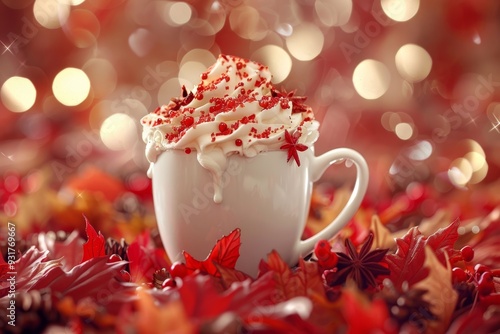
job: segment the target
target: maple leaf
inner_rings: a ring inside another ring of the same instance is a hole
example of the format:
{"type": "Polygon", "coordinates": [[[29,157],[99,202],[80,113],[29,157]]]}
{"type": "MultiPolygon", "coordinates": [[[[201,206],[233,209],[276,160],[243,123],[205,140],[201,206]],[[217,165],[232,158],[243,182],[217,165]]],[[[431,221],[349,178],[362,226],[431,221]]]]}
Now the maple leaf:
{"type": "Polygon", "coordinates": [[[214,264],[216,267],[221,279],[221,283],[224,288],[227,289],[235,282],[242,282],[246,280],[252,280],[251,276],[243,272],[233,268],[229,268],[214,262],[214,264]]]}
{"type": "Polygon", "coordinates": [[[92,258],[98,257],[105,256],[105,241],[103,235],[99,232],[98,234],[93,227],[89,222],[85,216],[86,229],[85,229],[87,236],[87,242],[83,246],[83,257],[81,262],[84,262],[92,258]]]}
{"type": "Polygon", "coordinates": [[[448,261],[446,267],[442,265],[441,261],[437,257],[430,245],[427,245],[424,252],[425,256],[424,266],[428,268],[429,274],[426,278],[415,284],[413,287],[427,290],[427,293],[422,298],[429,303],[431,312],[436,316],[438,320],[430,321],[425,333],[444,333],[448,327],[458,299],[458,293],[453,289],[452,282],[452,274],[451,267],[448,261]]]}
{"type": "Polygon", "coordinates": [[[422,280],[428,275],[428,268],[424,267],[425,255],[425,246],[428,245],[435,253],[441,263],[445,263],[445,253],[451,257],[455,252],[452,247],[458,238],[458,234],[457,230],[459,224],[458,220],[452,223],[445,228],[440,229],[428,237],[423,236],[417,227],[412,228],[401,238],[396,239],[397,247],[396,253],[386,255],[386,261],[389,265],[390,273],[389,277],[396,288],[401,289],[405,281],[409,287],[422,280]]]}
{"type": "Polygon", "coordinates": [[[301,259],[299,261],[299,267],[294,271],[289,267],[287,263],[283,261],[279,254],[274,249],[268,256],[266,261],[262,260],[259,265],[259,277],[271,271],[276,284],[276,290],[273,302],[276,303],[288,300],[294,297],[311,295],[315,293],[325,297],[325,292],[321,277],[318,271],[317,263],[310,262],[306,262],[301,259]]]}
{"type": "Polygon", "coordinates": [[[129,262],[130,273],[133,282],[140,283],[151,282],[155,271],[164,268],[169,268],[170,264],[164,249],[156,248],[150,237],[149,231],[147,230],[136,238],[127,248],[127,255],[129,262]]]}
{"type": "Polygon", "coordinates": [[[374,234],[370,232],[358,253],[352,242],[348,237],[345,241],[345,246],[347,253],[337,252],[338,262],[336,266],[333,270],[329,270],[324,274],[328,285],[333,286],[344,283],[349,278],[353,279],[357,284],[360,289],[364,289],[376,286],[376,277],[383,275],[389,275],[390,273],[388,269],[380,263],[384,258],[389,249],[378,249],[370,251],[373,241],[374,234]]]}
{"type": "Polygon", "coordinates": [[[293,136],[287,131],[289,130],[285,130],[285,138],[286,144],[283,145],[279,148],[288,150],[287,163],[291,160],[292,156],[299,167],[300,165],[300,161],[297,150],[298,151],[303,151],[307,150],[308,147],[306,145],[298,143],[298,136],[293,136]]]}
{"type": "Polygon", "coordinates": [[[184,251],[183,254],[185,258],[185,264],[189,271],[193,272],[196,270],[200,270],[200,272],[209,274],[213,276],[219,277],[220,273],[217,268],[216,263],[227,268],[234,268],[239,257],[239,250],[241,243],[240,239],[241,231],[238,227],[228,235],[223,237],[217,241],[215,245],[205,260],[201,261],[194,259],[188,252],[184,251]]]}

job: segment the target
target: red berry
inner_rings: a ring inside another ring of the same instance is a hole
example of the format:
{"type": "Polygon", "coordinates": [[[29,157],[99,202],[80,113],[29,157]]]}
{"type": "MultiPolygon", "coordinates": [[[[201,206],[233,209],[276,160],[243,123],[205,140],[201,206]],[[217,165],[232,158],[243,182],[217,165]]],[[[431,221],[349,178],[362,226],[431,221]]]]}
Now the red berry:
{"type": "Polygon", "coordinates": [[[326,240],[319,240],[316,244],[314,249],[314,253],[318,259],[323,258],[329,255],[331,250],[331,246],[329,242],[326,240]]]}
{"type": "Polygon", "coordinates": [[[188,273],[186,266],[183,263],[179,262],[174,262],[171,266],[169,272],[170,270],[170,273],[171,277],[176,278],[174,277],[184,278],[188,273]]]}
{"type": "Polygon", "coordinates": [[[185,148],[185,150],[184,150],[186,154],[190,154],[191,152],[191,148],[185,148]]]}
{"type": "Polygon", "coordinates": [[[332,251],[330,243],[326,240],[321,240],[316,243],[314,250],[315,255],[318,259],[318,263],[322,269],[330,269],[336,266],[338,261],[338,257],[336,253],[332,251]]]}
{"type": "Polygon", "coordinates": [[[162,289],[164,289],[175,288],[176,286],[175,280],[171,278],[167,278],[162,284],[162,289]]]}
{"type": "Polygon", "coordinates": [[[452,270],[452,275],[453,283],[457,283],[464,282],[468,279],[468,275],[467,274],[463,269],[458,267],[454,267],[452,270]]]}
{"type": "Polygon", "coordinates": [[[222,132],[226,131],[228,127],[226,123],[225,122],[221,122],[220,124],[219,122],[219,131],[222,132]]]}
{"type": "Polygon", "coordinates": [[[474,269],[476,273],[477,276],[481,276],[482,274],[486,272],[490,272],[490,268],[488,266],[481,264],[476,264],[474,267],[474,269]]]}
{"type": "Polygon", "coordinates": [[[474,251],[472,247],[467,245],[460,250],[462,257],[464,261],[469,262],[473,260],[474,256],[474,251]]]}
{"type": "Polygon", "coordinates": [[[242,146],[243,143],[241,139],[236,139],[235,141],[235,145],[238,146],[242,146]]]}
{"type": "Polygon", "coordinates": [[[485,296],[495,292],[495,288],[493,279],[493,275],[489,272],[484,272],[478,282],[478,291],[481,296],[485,296]]]}
{"type": "Polygon", "coordinates": [[[130,273],[125,270],[121,270],[120,272],[120,276],[123,281],[125,282],[129,282],[131,281],[131,277],[130,273]]]}
{"type": "Polygon", "coordinates": [[[122,259],[119,255],[115,254],[111,254],[113,255],[110,255],[107,262],[110,263],[114,263],[122,260],[122,259]]]}

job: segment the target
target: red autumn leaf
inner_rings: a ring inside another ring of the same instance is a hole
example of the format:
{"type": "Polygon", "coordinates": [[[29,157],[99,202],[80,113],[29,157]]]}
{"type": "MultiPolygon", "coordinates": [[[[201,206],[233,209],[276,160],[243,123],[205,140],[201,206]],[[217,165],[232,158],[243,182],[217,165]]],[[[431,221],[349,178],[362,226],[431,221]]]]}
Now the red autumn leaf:
{"type": "Polygon", "coordinates": [[[164,249],[156,248],[150,237],[149,231],[145,231],[142,235],[138,236],[135,241],[131,243],[127,249],[127,255],[129,262],[130,273],[133,282],[140,283],[151,282],[154,272],[157,270],[170,267],[169,261],[164,249]]]}
{"type": "Polygon", "coordinates": [[[116,278],[120,276],[120,271],[125,267],[126,261],[120,261],[109,263],[107,258],[103,257],[99,257],[90,259],[76,266],[69,271],[64,271],[60,266],[40,278],[32,288],[37,290],[41,290],[45,288],[50,288],[53,294],[57,295],[59,298],[70,297],[75,301],[85,298],[92,298],[99,303],[105,304],[108,311],[114,308],[114,311],[119,311],[120,305],[112,305],[111,301],[115,298],[119,298],[119,293],[126,290],[135,291],[135,286],[121,284],[116,278]]]}
{"type": "Polygon", "coordinates": [[[398,333],[397,328],[390,318],[386,303],[381,299],[375,299],[371,301],[357,290],[351,289],[349,288],[344,290],[342,294],[342,310],[347,326],[348,324],[347,333],[349,334],[366,333],[398,333]]]}
{"type": "Polygon", "coordinates": [[[385,257],[391,272],[389,277],[395,286],[400,289],[405,281],[411,286],[425,278],[428,274],[428,269],[423,266],[425,259],[425,255],[424,251],[425,245],[425,237],[420,232],[417,227],[412,227],[401,239],[397,239],[397,250],[395,254],[389,254],[385,257]]]}
{"type": "Polygon", "coordinates": [[[229,268],[221,265],[217,263],[214,263],[216,267],[221,279],[221,283],[224,288],[224,289],[228,289],[234,282],[242,282],[246,280],[252,280],[251,276],[250,276],[243,272],[233,268],[229,268]]]}
{"type": "Polygon", "coordinates": [[[451,258],[455,253],[460,251],[453,249],[455,243],[458,239],[458,228],[460,224],[459,220],[454,220],[451,224],[444,228],[441,228],[427,238],[426,245],[430,246],[433,249],[436,256],[441,263],[446,266],[446,261],[445,252],[451,258]]]}
{"type": "Polygon", "coordinates": [[[98,234],[93,227],[89,222],[85,216],[86,229],[85,229],[87,236],[87,242],[83,246],[83,254],[82,263],[92,258],[98,257],[105,256],[105,241],[103,235],[99,232],[98,234]]]}
{"type": "Polygon", "coordinates": [[[0,278],[0,298],[8,294],[10,282],[6,280],[11,276],[15,277],[16,292],[30,290],[40,279],[61,267],[61,260],[48,260],[48,251],[41,251],[33,246],[21,256],[14,264],[14,269],[15,275],[10,275],[6,271],[0,278]]]}
{"type": "Polygon", "coordinates": [[[389,254],[385,257],[391,272],[389,277],[397,289],[402,287],[405,281],[411,286],[427,277],[429,270],[424,267],[425,257],[425,246],[430,246],[440,261],[445,264],[445,252],[450,256],[454,254],[453,245],[459,237],[457,231],[459,222],[455,221],[445,228],[440,229],[427,238],[421,234],[417,227],[412,228],[401,238],[396,240],[397,244],[397,250],[395,254],[389,254]]]}
{"type": "Polygon", "coordinates": [[[79,235],[78,231],[74,230],[71,234],[70,233],[64,241],[57,240],[54,233],[39,233],[37,239],[38,250],[39,249],[43,251],[45,250],[49,251],[48,256],[49,259],[60,259],[64,270],[68,270],[81,263],[83,255],[83,248],[84,240],[79,235]]]}
{"type": "Polygon", "coordinates": [[[273,250],[268,256],[267,261],[262,260],[259,265],[259,277],[266,273],[272,272],[276,285],[276,291],[274,296],[275,300],[273,302],[277,303],[288,300],[294,297],[301,296],[308,296],[314,293],[324,296],[325,292],[323,285],[323,282],[318,272],[317,264],[310,262],[306,262],[300,259],[298,268],[294,271],[285,263],[277,252],[273,250]]]}
{"type": "Polygon", "coordinates": [[[201,261],[194,259],[188,252],[184,251],[183,254],[185,258],[186,267],[191,271],[199,270],[202,272],[218,277],[220,274],[217,269],[216,263],[227,268],[234,268],[239,257],[239,250],[241,243],[240,239],[241,231],[237,228],[228,235],[220,238],[205,260],[201,261]]]}

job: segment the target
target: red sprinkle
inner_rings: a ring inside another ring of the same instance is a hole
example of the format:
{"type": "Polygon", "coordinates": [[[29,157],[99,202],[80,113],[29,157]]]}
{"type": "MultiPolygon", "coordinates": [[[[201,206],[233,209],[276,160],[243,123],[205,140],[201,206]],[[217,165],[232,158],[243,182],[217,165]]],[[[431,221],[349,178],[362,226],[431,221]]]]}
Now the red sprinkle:
{"type": "Polygon", "coordinates": [[[186,126],[184,127],[188,127],[191,126],[194,122],[194,118],[191,116],[185,116],[181,121],[181,125],[186,126]]]}
{"type": "Polygon", "coordinates": [[[191,153],[191,149],[189,148],[185,148],[185,150],[184,150],[186,154],[190,154],[191,153]]]}
{"type": "Polygon", "coordinates": [[[219,122],[219,131],[222,132],[226,131],[228,127],[226,123],[225,122],[221,122],[220,124],[219,122]]]}
{"type": "Polygon", "coordinates": [[[242,146],[243,143],[241,139],[236,139],[235,141],[235,145],[238,146],[242,146]]]}
{"type": "Polygon", "coordinates": [[[207,73],[203,73],[201,76],[202,80],[206,80],[208,78],[208,74],[207,73]]]}

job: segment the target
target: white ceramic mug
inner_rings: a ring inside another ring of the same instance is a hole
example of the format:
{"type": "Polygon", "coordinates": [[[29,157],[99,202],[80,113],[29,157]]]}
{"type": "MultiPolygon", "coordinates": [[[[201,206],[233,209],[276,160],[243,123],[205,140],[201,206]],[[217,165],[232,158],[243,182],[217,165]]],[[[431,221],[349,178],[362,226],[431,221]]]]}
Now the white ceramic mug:
{"type": "Polygon", "coordinates": [[[368,181],[368,167],[363,157],[356,151],[346,148],[337,148],[318,157],[314,157],[313,148],[300,153],[300,168],[293,159],[288,163],[284,151],[263,152],[252,158],[233,155],[228,158],[228,166],[222,178],[222,202],[218,204],[213,201],[214,186],[211,173],[199,164],[195,152],[188,154],[180,150],[168,150],[160,154],[152,169],[153,196],[157,221],[162,241],[169,257],[173,261],[184,261],[182,250],[186,251],[199,260],[204,260],[218,239],[237,228],[241,228],[241,241],[240,256],[235,267],[253,276],[257,274],[259,261],[274,249],[291,267],[298,262],[299,257],[311,252],[316,242],[321,239],[330,239],[350,220],[357,210],[367,189],[368,181]],[[351,196],[347,204],[340,213],[325,229],[306,240],[301,239],[308,215],[313,183],[318,180],[329,165],[343,159],[351,160],[357,168],[357,179],[351,196]]]}

